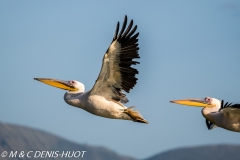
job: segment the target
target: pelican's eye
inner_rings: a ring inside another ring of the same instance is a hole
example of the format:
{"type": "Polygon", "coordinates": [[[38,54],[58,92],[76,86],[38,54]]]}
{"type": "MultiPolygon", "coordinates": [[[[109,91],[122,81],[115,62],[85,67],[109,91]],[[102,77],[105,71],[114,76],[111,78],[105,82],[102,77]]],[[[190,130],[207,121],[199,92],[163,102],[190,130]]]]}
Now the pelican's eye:
{"type": "Polygon", "coordinates": [[[74,81],[70,81],[71,84],[75,84],[75,82],[74,81]]]}
{"type": "Polygon", "coordinates": [[[207,97],[206,96],[205,101],[210,102],[211,102],[211,98],[207,97]]]}

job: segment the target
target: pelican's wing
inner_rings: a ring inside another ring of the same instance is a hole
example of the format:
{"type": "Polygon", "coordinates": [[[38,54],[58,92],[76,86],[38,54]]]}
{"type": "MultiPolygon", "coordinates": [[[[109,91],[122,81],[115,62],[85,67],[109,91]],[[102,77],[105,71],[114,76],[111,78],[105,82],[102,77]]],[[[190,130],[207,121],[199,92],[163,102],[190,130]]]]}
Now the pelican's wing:
{"type": "Polygon", "coordinates": [[[140,58],[138,52],[139,48],[138,45],[138,41],[137,36],[138,38],[139,33],[134,33],[137,28],[136,24],[132,29],[133,24],[133,20],[131,20],[126,30],[127,22],[127,16],[125,16],[121,31],[119,33],[119,21],[117,24],[116,30],[112,42],[104,55],[102,62],[102,67],[99,75],[90,93],[92,95],[100,95],[104,97],[115,101],[119,101],[123,103],[127,103],[128,101],[127,97],[123,92],[125,91],[129,93],[130,89],[134,87],[137,82],[137,78],[134,76],[138,73],[137,69],[131,67],[131,65],[135,65],[139,63],[139,62],[132,60],[136,58],[140,58]]]}
{"type": "Polygon", "coordinates": [[[229,107],[225,108],[220,111],[222,114],[223,119],[224,117],[225,122],[229,123],[227,124],[231,124],[238,123],[239,125],[240,121],[240,108],[235,106],[236,107],[229,107]]]}
{"type": "Polygon", "coordinates": [[[225,120],[226,119],[229,123],[229,124],[237,122],[239,123],[240,121],[240,104],[234,104],[230,103],[230,104],[227,102],[220,111],[222,114],[225,120]]]}

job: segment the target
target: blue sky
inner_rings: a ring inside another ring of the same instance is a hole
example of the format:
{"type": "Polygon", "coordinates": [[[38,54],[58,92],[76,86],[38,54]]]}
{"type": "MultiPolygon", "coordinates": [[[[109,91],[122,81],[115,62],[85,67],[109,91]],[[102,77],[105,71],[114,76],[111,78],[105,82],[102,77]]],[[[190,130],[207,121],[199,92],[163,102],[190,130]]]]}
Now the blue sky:
{"type": "Polygon", "coordinates": [[[60,0],[46,1],[16,1],[0,0],[0,73],[1,77],[0,90],[1,102],[0,121],[23,125],[36,128],[50,132],[75,142],[107,147],[119,153],[139,158],[144,158],[172,148],[198,145],[227,143],[232,144],[240,144],[239,134],[218,128],[208,132],[205,121],[201,114],[201,108],[186,107],[169,103],[170,99],[191,98],[199,98],[209,96],[240,104],[240,2],[236,0],[216,0],[212,1],[202,0],[193,1],[189,0],[181,1],[176,0],[168,1],[164,0],[154,1],[81,1],[77,0],[67,1],[60,0]],[[138,25],[140,53],[140,64],[136,67],[139,71],[138,82],[134,89],[127,95],[130,101],[126,106],[135,106],[150,123],[148,125],[120,120],[113,120],[94,116],[80,109],[69,106],[64,102],[63,97],[65,91],[45,85],[33,80],[34,77],[42,77],[69,80],[75,79],[84,83],[86,90],[90,90],[96,79],[101,67],[101,60],[113,37],[117,21],[123,22],[124,14],[138,25]]]}

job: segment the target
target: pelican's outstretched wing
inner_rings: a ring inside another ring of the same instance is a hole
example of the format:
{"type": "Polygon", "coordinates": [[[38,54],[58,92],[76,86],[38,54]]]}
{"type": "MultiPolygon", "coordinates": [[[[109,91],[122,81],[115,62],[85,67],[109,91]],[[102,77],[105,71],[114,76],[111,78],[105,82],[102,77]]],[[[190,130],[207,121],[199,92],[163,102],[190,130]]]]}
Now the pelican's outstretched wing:
{"type": "Polygon", "coordinates": [[[104,55],[102,62],[102,67],[99,75],[95,83],[95,84],[90,92],[91,95],[99,95],[104,97],[107,99],[119,102],[126,103],[129,101],[123,91],[129,92],[133,88],[137,82],[137,78],[134,76],[138,73],[137,69],[131,67],[131,65],[135,65],[139,63],[139,62],[132,60],[136,58],[140,58],[138,52],[139,48],[138,45],[138,41],[137,36],[138,38],[139,33],[135,33],[137,26],[136,24],[132,29],[133,24],[133,20],[131,20],[126,30],[127,23],[127,16],[125,16],[121,31],[119,32],[119,21],[117,24],[116,30],[112,42],[104,55]]]}

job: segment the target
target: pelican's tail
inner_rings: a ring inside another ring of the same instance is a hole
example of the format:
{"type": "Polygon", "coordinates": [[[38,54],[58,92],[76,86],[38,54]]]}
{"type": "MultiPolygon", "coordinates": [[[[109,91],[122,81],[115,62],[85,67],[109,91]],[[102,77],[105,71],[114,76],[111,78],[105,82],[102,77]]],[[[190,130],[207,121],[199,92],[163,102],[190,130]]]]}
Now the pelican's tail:
{"type": "Polygon", "coordinates": [[[130,107],[125,109],[124,108],[124,113],[125,113],[130,116],[133,120],[135,122],[145,123],[148,124],[148,121],[144,119],[140,113],[136,110],[132,109],[135,107],[133,106],[130,107]]]}

